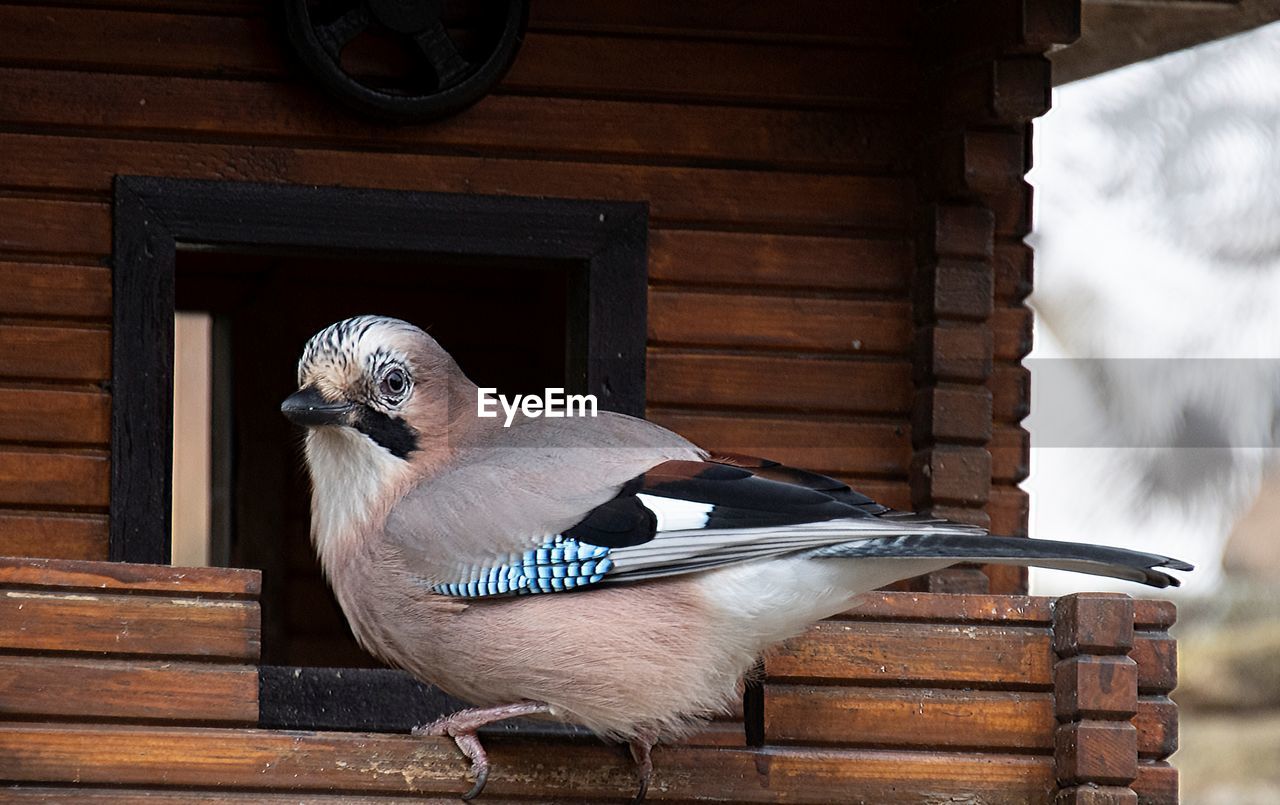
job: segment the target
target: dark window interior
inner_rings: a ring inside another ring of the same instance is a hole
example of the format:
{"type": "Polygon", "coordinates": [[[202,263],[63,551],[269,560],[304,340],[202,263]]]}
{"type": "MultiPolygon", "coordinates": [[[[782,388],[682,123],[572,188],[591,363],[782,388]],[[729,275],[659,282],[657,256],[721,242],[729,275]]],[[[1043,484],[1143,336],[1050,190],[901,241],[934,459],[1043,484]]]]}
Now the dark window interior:
{"type": "Polygon", "coordinates": [[[476,382],[512,394],[556,386],[597,396],[601,408],[640,416],[644,410],[647,206],[639,203],[412,192],[121,176],[114,182],[110,559],[165,564],[173,558],[172,524],[175,312],[196,311],[201,343],[200,371],[181,375],[198,391],[201,455],[192,476],[208,486],[211,513],[204,527],[216,563],[262,568],[263,662],[259,669],[259,725],[269,728],[406,729],[461,706],[402,672],[374,668],[354,644],[319,572],[308,543],[308,493],[298,433],[279,414],[279,404],[295,387],[295,363],[307,338],[330,322],[366,312],[397,316],[429,329],[476,382]]]}
{"type": "Polygon", "coordinates": [[[254,254],[218,250],[180,249],[176,255],[175,308],[210,313],[213,321],[213,531],[222,545],[212,552],[216,563],[263,570],[263,664],[299,666],[370,666],[378,664],[358,648],[322,576],[309,540],[309,489],[301,454],[300,431],[279,414],[279,403],[296,387],[295,364],[308,337],[331,322],[367,312],[399,317],[425,328],[449,351],[474,381],[507,394],[538,392],[551,385],[585,392],[585,266],[575,261],[488,261],[456,258],[254,254]]]}

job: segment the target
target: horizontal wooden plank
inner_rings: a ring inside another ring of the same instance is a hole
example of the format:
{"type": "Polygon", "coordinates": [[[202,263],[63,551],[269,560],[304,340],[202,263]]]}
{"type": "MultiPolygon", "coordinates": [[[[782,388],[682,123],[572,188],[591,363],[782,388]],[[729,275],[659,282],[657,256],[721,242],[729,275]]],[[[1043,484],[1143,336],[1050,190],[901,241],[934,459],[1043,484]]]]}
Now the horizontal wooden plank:
{"type": "MultiPolygon", "coordinates": [[[[99,266],[67,265],[0,261],[0,287],[7,290],[0,298],[0,315],[19,315],[105,319],[111,316],[111,281],[109,268],[99,266]]],[[[0,76],[0,86],[5,86],[4,79],[0,76]]],[[[0,93],[0,97],[6,97],[8,93],[0,93]]]]}
{"type": "MultiPolygon", "coordinates": [[[[91,788],[69,784],[57,786],[41,785],[0,785],[0,801],[16,803],[56,803],[73,802],[77,805],[115,805],[144,802],[150,805],[268,805],[275,803],[299,804],[299,798],[296,794],[253,791],[232,791],[212,789],[175,791],[163,788],[133,788],[113,789],[91,788]]],[[[378,796],[343,794],[325,794],[308,792],[305,803],[321,805],[404,805],[404,797],[393,795],[378,796]]],[[[459,798],[455,795],[414,797],[414,805],[456,805],[459,798]]],[[[485,796],[485,805],[529,805],[530,800],[485,796]]]]}
{"type": "MultiPolygon", "coordinates": [[[[557,95],[562,94],[799,105],[902,104],[902,85],[914,81],[916,66],[909,49],[853,49],[839,45],[750,42],[697,41],[529,31],[520,52],[499,91],[557,95]]],[[[105,72],[147,72],[213,76],[280,77],[288,73],[287,54],[269,20],[259,17],[209,16],[58,7],[0,6],[0,28],[10,33],[11,47],[6,48],[0,61],[15,66],[59,66],[105,72]]],[[[345,63],[355,73],[384,72],[385,45],[370,40],[353,42],[345,63]]]]}
{"type": "Polygon", "coordinates": [[[260,142],[264,140],[351,145],[366,148],[495,155],[536,154],[539,158],[584,156],[642,161],[732,163],[738,166],[765,166],[877,173],[906,172],[910,165],[910,118],[902,114],[864,110],[755,109],[746,107],[496,95],[462,113],[427,126],[400,126],[370,122],[336,111],[332,102],[307,83],[204,79],[173,76],[118,75],[77,71],[0,68],[0,119],[28,126],[61,126],[75,129],[231,137],[260,142]]]}
{"type": "MultiPolygon", "coordinates": [[[[841,744],[845,745],[960,750],[1026,750],[1052,753],[1057,722],[1051,692],[984,691],[919,688],[820,686],[765,684],[765,733],[767,742],[841,744]]],[[[1153,757],[1168,751],[1170,731],[1176,731],[1176,713],[1167,699],[1142,699],[1133,722],[1137,728],[1139,753],[1153,757]]]]}
{"type": "MultiPolygon", "coordinates": [[[[930,684],[998,689],[1051,689],[1055,658],[1049,628],[1025,625],[899,622],[832,620],[812,625],[804,634],[780,645],[766,659],[766,672],[771,680],[781,682],[836,681],[852,684],[906,683],[911,685],[930,684]]],[[[1173,639],[1138,631],[1132,656],[1137,663],[1139,691],[1153,695],[1168,693],[1176,682],[1176,664],[1171,655],[1173,639]]]]}
{"type": "MultiPolygon", "coordinates": [[[[0,134],[0,167],[11,186],[107,193],[118,174],[330,185],[454,192],[649,201],[654,223],[719,223],[767,228],[903,229],[909,225],[915,200],[913,186],[907,178],[802,174],[781,172],[452,157],[402,153],[371,153],[318,148],[0,134]]],[[[98,227],[109,233],[109,218],[104,205],[98,227]]],[[[0,224],[0,241],[9,227],[0,224]]]]}
{"type": "Polygon", "coordinates": [[[779,37],[812,37],[873,42],[884,45],[895,43],[908,44],[910,31],[915,19],[914,9],[905,4],[888,4],[874,0],[800,0],[781,7],[770,0],[749,0],[735,4],[732,14],[727,14],[713,4],[682,2],[678,0],[654,0],[638,5],[601,3],[590,0],[541,0],[531,10],[530,27],[580,30],[642,33],[661,32],[706,36],[710,34],[779,37]]]}
{"type": "Polygon", "coordinates": [[[653,230],[649,239],[649,279],[658,282],[698,283],[750,287],[801,287],[905,294],[914,266],[911,242],[906,239],[869,239],[833,238],[685,230],[653,230]]]}
{"type": "Polygon", "coordinates": [[[0,557],[0,588],[16,588],[108,591],[114,593],[159,593],[174,597],[256,598],[261,592],[261,571],[235,568],[184,567],[93,561],[58,561],[0,557]]]}
{"type": "Polygon", "coordinates": [[[0,377],[90,381],[105,380],[110,374],[110,332],[104,328],[93,329],[68,325],[33,325],[0,323],[0,377]]]}
{"type": "MultiPolygon", "coordinates": [[[[961,623],[968,622],[1006,622],[1046,624],[1052,623],[1052,598],[1043,596],[1007,595],[938,595],[923,593],[905,593],[877,592],[859,596],[857,604],[845,613],[844,617],[890,620],[918,620],[961,623]]],[[[1138,597],[1133,603],[1135,628],[1141,631],[1160,631],[1173,625],[1177,610],[1172,602],[1138,597]]]]}
{"type": "Polygon", "coordinates": [[[917,69],[909,49],[849,49],[838,46],[619,38],[600,36],[543,35],[530,35],[499,90],[556,94],[563,93],[637,97],[654,97],[761,104],[775,103],[835,106],[856,103],[871,105],[903,104],[905,87],[913,87],[917,69]]]}
{"type": "MultiPolygon", "coordinates": [[[[0,780],[58,783],[72,777],[84,784],[109,783],[116,786],[144,786],[161,781],[172,787],[310,791],[460,793],[469,787],[463,762],[450,739],[381,735],[183,728],[92,727],[10,724],[0,726],[0,780]]],[[[680,801],[830,803],[833,790],[849,802],[918,803],[925,797],[978,799],[992,805],[1048,804],[1053,790],[1051,759],[1043,756],[785,748],[757,750],[659,746],[655,751],[650,801],[680,801]]],[[[558,802],[580,798],[625,798],[634,793],[634,770],[617,748],[579,742],[558,750],[554,745],[493,739],[487,743],[493,767],[486,793],[492,796],[552,797],[558,802]]]]}
{"type": "Polygon", "coordinates": [[[0,510],[0,556],[15,557],[43,557],[55,559],[106,560],[108,553],[108,522],[106,514],[74,514],[12,510],[0,510]]]}
{"type": "Polygon", "coordinates": [[[110,395],[101,391],[0,385],[0,441],[105,446],[110,442],[110,395]]]}
{"type": "MultiPolygon", "coordinates": [[[[110,212],[106,203],[8,197],[0,197],[0,250],[11,252],[74,255],[107,255],[111,248],[110,212]]],[[[9,154],[4,146],[0,145],[0,164],[6,183],[11,177],[9,154]]],[[[36,152],[28,152],[29,158],[36,152]]]]}
{"type": "Polygon", "coordinates": [[[910,365],[904,362],[696,352],[652,347],[647,356],[647,396],[650,405],[786,409],[796,411],[819,411],[864,413],[903,416],[911,404],[910,365]]]}
{"type": "Polygon", "coordinates": [[[683,290],[651,290],[649,294],[648,335],[651,344],[684,346],[688,345],[775,349],[780,348],[848,354],[903,354],[909,350],[913,331],[908,301],[897,302],[837,299],[808,296],[766,296],[754,294],[706,292],[683,290]]]}
{"type": "Polygon", "coordinates": [[[258,718],[258,675],[255,667],[161,661],[108,660],[12,655],[1,655],[0,660],[0,710],[12,717],[54,716],[83,722],[104,719],[256,725],[258,718]]]}
{"type": "Polygon", "coordinates": [[[785,642],[766,657],[766,672],[770,681],[800,681],[818,678],[846,683],[881,684],[888,682],[932,683],[976,687],[1030,686],[1049,689],[1054,659],[1049,629],[1029,626],[825,621],[812,626],[801,636],[785,642]]]}
{"type": "Polygon", "coordinates": [[[901,510],[909,510],[911,505],[909,484],[906,478],[894,479],[872,478],[831,471],[832,476],[884,505],[901,510]]]}
{"type": "Polygon", "coordinates": [[[104,453],[76,452],[60,452],[48,449],[15,447],[2,447],[0,451],[0,505],[105,508],[108,504],[109,476],[109,459],[104,453]]]}
{"type": "Polygon", "coordinates": [[[61,592],[8,589],[0,591],[0,647],[11,650],[49,652],[101,652],[106,654],[191,657],[257,661],[260,639],[259,609],[255,602],[128,595],[92,592],[61,592]]]}
{"type": "Polygon", "coordinates": [[[9,33],[15,47],[5,49],[3,63],[66,67],[125,72],[141,70],[178,73],[187,72],[228,75],[282,75],[285,69],[285,52],[273,36],[266,20],[229,16],[203,16],[191,14],[139,13],[122,10],[6,5],[0,7],[0,28],[9,33]],[[111,40],[120,47],[110,47],[111,40]]]}
{"type": "MultiPolygon", "coordinates": [[[[57,786],[39,785],[0,785],[0,801],[18,803],[54,803],[73,802],[77,805],[115,805],[144,802],[150,805],[268,805],[275,803],[299,804],[297,794],[277,792],[233,791],[213,789],[195,790],[188,788],[178,791],[161,788],[91,788],[69,784],[57,786]]],[[[308,792],[305,803],[321,805],[404,805],[405,797],[395,795],[375,796],[308,792]]],[[[457,805],[458,795],[414,797],[414,805],[457,805]]],[[[531,800],[502,798],[485,795],[485,805],[529,805],[531,800]]]]}
{"type": "Polygon", "coordinates": [[[766,684],[765,689],[765,733],[767,742],[831,743],[870,746],[982,750],[1020,749],[1052,752],[1055,725],[1052,696],[1048,693],[1025,692],[807,686],[766,684]]]}
{"type": "Polygon", "coordinates": [[[708,414],[669,409],[651,409],[647,415],[649,419],[679,433],[699,445],[709,449],[760,456],[794,466],[825,473],[905,476],[911,457],[910,434],[905,424],[812,420],[784,417],[708,414]]]}
{"type": "Polygon", "coordinates": [[[955,595],[903,592],[870,592],[858,597],[854,606],[837,617],[848,619],[894,621],[920,621],[946,623],[996,623],[1010,625],[1037,625],[1048,626],[1052,620],[1052,598],[1040,596],[1006,595],[955,595]]]}
{"type": "MultiPolygon", "coordinates": [[[[847,40],[880,44],[909,44],[915,9],[901,4],[887,4],[874,0],[803,0],[787,4],[783,10],[770,0],[749,0],[737,4],[729,16],[713,5],[684,3],[677,0],[653,0],[642,5],[602,4],[585,0],[542,0],[530,8],[529,29],[536,30],[599,31],[634,34],[664,33],[669,35],[761,38],[847,40]]],[[[267,14],[271,5],[264,0],[61,0],[58,5],[249,16],[267,14]]]]}

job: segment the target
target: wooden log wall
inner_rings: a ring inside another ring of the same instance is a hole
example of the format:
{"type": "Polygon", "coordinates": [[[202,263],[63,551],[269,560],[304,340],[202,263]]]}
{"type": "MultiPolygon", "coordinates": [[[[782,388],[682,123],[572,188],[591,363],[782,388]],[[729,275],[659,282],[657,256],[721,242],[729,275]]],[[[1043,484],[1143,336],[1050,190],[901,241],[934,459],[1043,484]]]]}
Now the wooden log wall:
{"type": "MultiPolygon", "coordinates": [[[[767,660],[762,748],[714,737],[657,747],[651,801],[766,803],[977,801],[1002,804],[1177,803],[1177,775],[1165,760],[1176,747],[1176,711],[1166,695],[1175,682],[1171,604],[1101,595],[1051,599],[1011,596],[878,593],[866,596],[849,612],[783,645],[767,660]]],[[[104,563],[0,559],[0,800],[7,802],[244,802],[400,801],[408,794],[444,804],[468,787],[465,763],[447,738],[418,738],[407,735],[257,729],[257,572],[179,569],[104,563]]],[[[623,752],[592,739],[533,739],[508,735],[487,739],[495,766],[483,802],[617,802],[634,792],[634,774],[623,752]]]]}
{"type": "MultiPolygon", "coordinates": [[[[714,3],[537,0],[524,49],[499,91],[456,118],[425,126],[394,127],[364,122],[333,106],[292,70],[264,0],[29,0],[0,7],[0,288],[0,554],[79,558],[106,557],[110,383],[110,185],[116,173],[465,192],[642,200],[651,206],[648,388],[651,418],[711,447],[758,453],[839,476],[892,506],[936,508],[1013,533],[1025,529],[1026,499],[1014,484],[1025,474],[1027,385],[1018,361],[1027,349],[1030,256],[1017,240],[1027,227],[1025,121],[1043,107],[1021,103],[1047,90],[1036,53],[1065,34],[1024,17],[1019,2],[965,14],[988,23],[954,26],[935,5],[854,0],[737,3],[729,14],[714,3]],[[916,234],[922,199],[930,220],[946,222],[977,210],[995,230],[972,254],[916,234]],[[925,137],[922,110],[944,107],[949,123],[925,137]],[[930,303],[921,295],[920,266],[944,279],[930,303]],[[976,298],[945,283],[978,281],[976,298]],[[962,63],[968,70],[941,84],[939,76],[962,63]],[[928,183],[944,164],[951,184],[928,183]],[[923,29],[961,44],[922,40],[923,29]]],[[[991,589],[1017,591],[1016,575],[991,589]]]]}

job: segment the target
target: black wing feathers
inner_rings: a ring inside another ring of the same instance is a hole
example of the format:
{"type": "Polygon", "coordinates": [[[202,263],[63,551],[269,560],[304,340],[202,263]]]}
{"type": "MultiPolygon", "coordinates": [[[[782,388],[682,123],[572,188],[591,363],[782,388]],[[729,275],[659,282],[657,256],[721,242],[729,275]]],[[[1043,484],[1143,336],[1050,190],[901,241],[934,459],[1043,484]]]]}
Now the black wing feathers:
{"type": "Polygon", "coordinates": [[[571,537],[588,544],[612,548],[618,548],[641,544],[653,539],[657,530],[656,514],[642,504],[641,499],[625,492],[590,511],[584,519],[565,532],[565,536],[571,537]]]}
{"type": "Polygon", "coordinates": [[[594,545],[617,548],[641,544],[652,540],[657,531],[656,515],[635,495],[643,494],[711,505],[705,528],[751,528],[779,526],[843,518],[872,516],[880,511],[866,509],[865,502],[882,511],[886,510],[836,480],[758,460],[763,465],[759,473],[723,462],[667,461],[626,483],[616,497],[592,510],[585,518],[564,534],[594,545]],[[765,471],[773,471],[777,478],[762,477],[765,471]]]}

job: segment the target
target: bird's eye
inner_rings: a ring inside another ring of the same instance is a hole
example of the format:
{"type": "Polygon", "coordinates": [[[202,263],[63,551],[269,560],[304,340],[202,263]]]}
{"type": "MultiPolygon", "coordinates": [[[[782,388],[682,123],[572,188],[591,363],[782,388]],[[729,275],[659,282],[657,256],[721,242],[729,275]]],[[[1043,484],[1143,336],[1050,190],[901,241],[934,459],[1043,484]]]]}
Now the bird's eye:
{"type": "Polygon", "coordinates": [[[401,396],[405,391],[407,387],[407,379],[405,374],[400,368],[393,368],[384,375],[380,383],[379,389],[383,396],[393,398],[401,396]]]}

